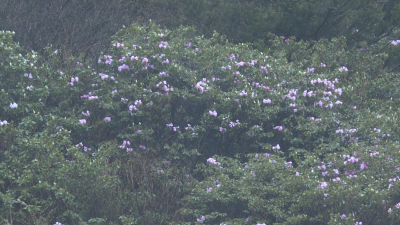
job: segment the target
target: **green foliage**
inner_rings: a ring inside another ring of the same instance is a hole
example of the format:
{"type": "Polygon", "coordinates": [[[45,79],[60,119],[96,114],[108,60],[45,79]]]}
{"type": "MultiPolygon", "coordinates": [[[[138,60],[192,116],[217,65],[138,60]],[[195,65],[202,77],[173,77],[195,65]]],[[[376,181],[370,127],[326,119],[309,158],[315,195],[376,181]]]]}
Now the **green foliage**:
{"type": "MultiPolygon", "coordinates": [[[[174,29],[182,25],[195,27],[198,35],[204,35],[211,38],[215,30],[225,36],[233,43],[248,43],[260,50],[266,50],[268,46],[268,32],[274,33],[279,36],[289,37],[294,36],[299,40],[319,40],[323,38],[330,39],[336,37],[345,36],[350,47],[356,46],[359,41],[367,41],[370,45],[384,39],[400,39],[396,29],[400,23],[400,5],[398,0],[327,0],[321,1],[299,0],[282,0],[276,1],[254,0],[250,1],[246,0],[154,0],[140,1],[90,0],[80,1],[44,0],[40,2],[28,2],[20,0],[3,0],[0,4],[0,30],[12,30],[17,32],[16,38],[26,49],[40,51],[48,44],[65,50],[58,56],[66,60],[72,53],[76,55],[81,54],[96,61],[100,52],[107,48],[110,41],[110,36],[125,25],[137,22],[144,25],[150,20],[167,28],[174,29]]],[[[386,65],[391,68],[396,65],[398,61],[389,60],[386,65]]]]}
{"type": "Polygon", "coordinates": [[[12,40],[13,33],[5,32],[0,33],[1,119],[9,122],[0,125],[0,183],[0,218],[12,224],[50,224],[59,221],[65,224],[180,224],[192,222],[204,215],[206,223],[244,224],[249,217],[254,222],[285,224],[354,224],[355,220],[392,224],[398,223],[398,209],[397,178],[389,190],[387,181],[397,176],[396,161],[399,136],[397,121],[398,74],[385,70],[384,65],[387,54],[379,53],[382,48],[398,48],[382,40],[373,45],[359,44],[372,52],[366,53],[356,48],[348,48],[346,38],[339,38],[294,42],[295,38],[285,39],[269,34],[268,50],[264,52],[253,50],[249,44],[232,44],[216,32],[208,39],[198,36],[193,28],[184,27],[174,30],[162,29],[151,22],[147,27],[136,25],[122,29],[113,36],[111,55],[101,55],[95,70],[79,56],[64,61],[48,46],[41,57],[34,52],[26,52],[12,40]],[[342,155],[352,156],[359,162],[351,162],[342,155]],[[317,170],[323,161],[328,169],[317,170]],[[327,182],[327,188],[321,188],[321,182],[327,182]],[[346,220],[339,219],[342,214],[348,215],[346,220]],[[209,159],[214,156],[221,165],[209,159]],[[341,182],[331,181],[338,176],[341,182]],[[369,156],[375,152],[380,152],[378,156],[369,156]],[[361,168],[363,162],[368,168],[361,168]]]}

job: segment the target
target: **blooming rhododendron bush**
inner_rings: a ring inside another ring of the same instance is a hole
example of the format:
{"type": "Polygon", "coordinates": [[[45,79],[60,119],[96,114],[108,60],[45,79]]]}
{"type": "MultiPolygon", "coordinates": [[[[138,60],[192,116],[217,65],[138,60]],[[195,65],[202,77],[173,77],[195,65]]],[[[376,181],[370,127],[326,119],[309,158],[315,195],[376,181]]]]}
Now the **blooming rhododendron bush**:
{"type": "Polygon", "coordinates": [[[99,58],[96,70],[78,57],[60,62],[57,49],[46,48],[46,54],[42,56],[24,50],[12,41],[12,33],[2,32],[0,38],[1,139],[0,146],[1,217],[10,223],[65,224],[191,224],[196,223],[225,224],[351,224],[362,222],[395,224],[399,222],[400,198],[398,194],[398,153],[397,108],[399,93],[394,87],[399,84],[397,75],[382,68],[386,54],[374,54],[374,49],[382,49],[383,42],[369,47],[371,54],[356,49],[345,51],[345,38],[305,42],[271,35],[271,46],[268,52],[254,51],[247,44],[233,45],[216,33],[210,40],[196,36],[193,29],[183,27],[176,30],[166,30],[150,23],[148,27],[134,26],[120,30],[114,37],[111,48],[99,58]]]}

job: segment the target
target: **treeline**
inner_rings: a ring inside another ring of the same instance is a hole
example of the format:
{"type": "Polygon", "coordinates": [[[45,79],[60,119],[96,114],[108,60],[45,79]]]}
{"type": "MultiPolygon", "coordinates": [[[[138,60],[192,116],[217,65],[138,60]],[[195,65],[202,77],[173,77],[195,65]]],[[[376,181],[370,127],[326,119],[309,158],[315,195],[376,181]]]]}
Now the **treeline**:
{"type": "MultiPolygon", "coordinates": [[[[129,26],[135,22],[145,25],[151,20],[157,24],[170,29],[178,27],[182,25],[195,27],[198,34],[207,37],[211,37],[214,30],[226,36],[228,40],[234,43],[252,43],[253,47],[263,50],[267,48],[268,32],[285,37],[294,37],[298,40],[315,40],[343,36],[347,37],[347,46],[357,46],[360,41],[365,41],[369,44],[376,43],[383,38],[398,40],[400,35],[396,31],[396,25],[400,24],[400,4],[398,0],[328,0],[324,1],[292,0],[269,1],[261,0],[155,0],[139,1],[101,0],[48,0],[40,1],[2,0],[0,4],[0,30],[11,30],[16,32],[16,41],[29,50],[41,51],[46,45],[50,44],[54,47],[64,49],[64,54],[82,54],[87,58],[96,61],[101,51],[109,47],[112,35],[124,26],[129,26]]],[[[393,66],[399,57],[390,52],[391,56],[386,65],[393,66]]]]}

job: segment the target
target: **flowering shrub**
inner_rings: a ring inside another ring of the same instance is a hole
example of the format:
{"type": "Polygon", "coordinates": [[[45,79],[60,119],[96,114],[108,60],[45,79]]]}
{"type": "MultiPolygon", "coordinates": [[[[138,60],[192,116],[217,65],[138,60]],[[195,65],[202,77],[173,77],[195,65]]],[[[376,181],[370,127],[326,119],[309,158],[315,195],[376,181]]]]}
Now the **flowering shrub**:
{"type": "MultiPolygon", "coordinates": [[[[398,114],[392,106],[396,105],[399,94],[395,89],[387,90],[385,85],[395,87],[399,83],[397,74],[387,72],[383,67],[385,55],[364,54],[357,49],[344,51],[346,40],[342,38],[312,42],[295,42],[295,38],[284,39],[271,35],[271,48],[267,54],[251,49],[247,44],[231,45],[216,33],[209,40],[196,36],[193,29],[183,27],[176,30],[164,30],[151,23],[147,28],[136,25],[121,30],[115,35],[110,52],[101,56],[98,61],[99,67],[95,70],[79,58],[61,63],[49,47],[42,57],[33,52],[26,53],[12,41],[12,33],[1,32],[0,40],[1,74],[1,104],[0,180],[3,184],[0,199],[2,203],[1,218],[19,223],[108,224],[114,223],[131,224],[205,223],[352,224],[356,222],[398,223],[397,204],[400,200],[396,191],[397,173],[396,162],[399,136],[396,123],[398,114]]],[[[368,47],[374,49],[386,44],[382,42],[368,47]]]]}

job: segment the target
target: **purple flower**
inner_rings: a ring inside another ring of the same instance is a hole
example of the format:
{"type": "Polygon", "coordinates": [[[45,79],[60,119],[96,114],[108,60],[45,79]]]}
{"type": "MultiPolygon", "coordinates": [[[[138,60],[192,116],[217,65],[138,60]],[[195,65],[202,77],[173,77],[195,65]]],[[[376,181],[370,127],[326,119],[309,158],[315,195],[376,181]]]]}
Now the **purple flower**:
{"type": "Polygon", "coordinates": [[[214,165],[220,165],[219,161],[218,163],[214,158],[210,158],[206,160],[208,161],[206,162],[208,162],[214,165]]]}
{"type": "Polygon", "coordinates": [[[273,150],[276,150],[274,149],[279,150],[280,149],[280,145],[278,143],[277,145],[272,147],[273,150]]]}
{"type": "Polygon", "coordinates": [[[213,111],[209,110],[209,114],[212,116],[216,116],[215,117],[217,116],[217,112],[215,110],[213,111]]]}
{"type": "Polygon", "coordinates": [[[82,125],[86,124],[86,119],[80,119],[79,121],[82,125]]]}
{"type": "Polygon", "coordinates": [[[343,66],[343,68],[342,66],[339,70],[342,72],[345,72],[349,70],[347,68],[343,66]]]}
{"type": "Polygon", "coordinates": [[[363,170],[368,168],[365,162],[364,162],[360,165],[360,169],[363,170]]]}
{"type": "Polygon", "coordinates": [[[324,189],[328,186],[327,182],[322,182],[320,186],[317,188],[324,189]]]}
{"type": "Polygon", "coordinates": [[[197,222],[202,223],[203,223],[206,218],[204,215],[200,218],[197,218],[197,222]]]}
{"type": "Polygon", "coordinates": [[[283,127],[281,126],[277,126],[272,129],[278,129],[278,131],[282,131],[283,129],[283,127]]]}
{"type": "Polygon", "coordinates": [[[347,216],[344,214],[342,214],[341,217],[342,220],[346,219],[347,216]]]}
{"type": "Polygon", "coordinates": [[[10,103],[10,108],[13,109],[18,107],[18,104],[14,102],[15,103],[10,103]]]}
{"type": "Polygon", "coordinates": [[[342,89],[340,88],[336,89],[335,88],[334,92],[339,94],[340,96],[342,93],[342,89]]]}
{"type": "Polygon", "coordinates": [[[201,81],[199,81],[195,86],[196,89],[200,90],[201,93],[209,89],[208,84],[201,81]]]}
{"type": "Polygon", "coordinates": [[[299,176],[299,172],[296,171],[296,176],[299,176]]]}
{"type": "Polygon", "coordinates": [[[393,40],[388,42],[391,44],[394,45],[400,44],[400,40],[393,40]]]}
{"type": "Polygon", "coordinates": [[[268,103],[269,105],[271,102],[271,100],[269,99],[263,99],[263,103],[266,104],[268,103]]]}
{"type": "Polygon", "coordinates": [[[109,76],[107,74],[99,73],[99,76],[101,76],[101,79],[104,80],[108,78],[109,76]]]}
{"type": "Polygon", "coordinates": [[[111,121],[111,117],[106,117],[105,116],[104,121],[109,122],[111,121]]]}
{"type": "Polygon", "coordinates": [[[146,149],[146,146],[142,145],[140,145],[141,150],[142,149],[146,149]]]}
{"type": "Polygon", "coordinates": [[[247,91],[246,93],[243,89],[241,93],[238,94],[241,96],[247,96],[247,91]]]}
{"type": "Polygon", "coordinates": [[[128,65],[124,64],[118,67],[118,71],[121,72],[123,70],[129,70],[130,69],[128,65]]]}
{"type": "Polygon", "coordinates": [[[86,116],[90,116],[90,113],[87,109],[86,113],[84,112],[81,113],[86,116]]]}
{"type": "Polygon", "coordinates": [[[169,77],[169,73],[168,75],[167,73],[163,71],[164,72],[161,72],[159,73],[161,77],[169,77]]]}
{"type": "Polygon", "coordinates": [[[168,42],[162,41],[161,41],[159,45],[159,48],[163,48],[166,49],[168,45],[168,42]]]}
{"type": "Polygon", "coordinates": [[[173,123],[169,123],[171,124],[166,124],[166,126],[171,127],[173,127],[173,123]]]}

